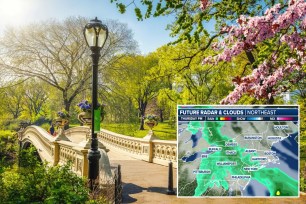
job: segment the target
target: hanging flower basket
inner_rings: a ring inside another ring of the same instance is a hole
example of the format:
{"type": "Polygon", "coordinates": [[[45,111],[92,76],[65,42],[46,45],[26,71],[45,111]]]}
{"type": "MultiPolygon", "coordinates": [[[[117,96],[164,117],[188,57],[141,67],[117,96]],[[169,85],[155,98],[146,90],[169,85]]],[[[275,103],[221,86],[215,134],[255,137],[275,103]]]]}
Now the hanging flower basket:
{"type": "Polygon", "coordinates": [[[86,111],[88,112],[82,112],[78,114],[78,120],[84,125],[91,125],[92,121],[92,118],[91,111],[86,111]]]}
{"type": "Polygon", "coordinates": [[[61,128],[63,128],[67,123],[68,125],[69,119],[69,113],[68,115],[67,111],[63,110],[65,111],[59,111],[57,114],[57,118],[55,120],[55,125],[61,128]]]}
{"type": "MultiPolygon", "coordinates": [[[[92,114],[91,110],[92,106],[90,102],[87,100],[83,100],[77,105],[81,110],[82,112],[78,114],[78,120],[84,125],[91,125],[92,123],[92,114]]],[[[100,109],[101,113],[101,121],[103,121],[106,113],[104,109],[105,107],[105,105],[98,104],[98,109],[100,109]]]]}
{"type": "Polygon", "coordinates": [[[60,118],[56,118],[55,122],[56,126],[61,127],[59,128],[63,128],[67,123],[68,125],[69,120],[68,119],[60,118]]]}
{"type": "Polygon", "coordinates": [[[150,129],[151,130],[156,126],[158,125],[158,120],[157,116],[153,114],[150,114],[146,116],[144,122],[150,129]]]}

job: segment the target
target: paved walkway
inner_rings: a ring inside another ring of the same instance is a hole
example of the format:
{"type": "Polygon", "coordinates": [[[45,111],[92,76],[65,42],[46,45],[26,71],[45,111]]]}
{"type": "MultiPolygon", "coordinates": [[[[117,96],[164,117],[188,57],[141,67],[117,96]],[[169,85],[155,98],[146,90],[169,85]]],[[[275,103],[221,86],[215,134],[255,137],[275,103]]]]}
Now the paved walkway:
{"type": "MultiPolygon", "coordinates": [[[[123,185],[123,203],[139,203],[144,204],[148,203],[161,204],[185,204],[183,203],[201,204],[205,203],[210,204],[217,204],[221,203],[232,204],[289,204],[306,204],[306,195],[301,195],[300,198],[291,199],[287,198],[283,199],[276,198],[272,199],[252,198],[247,199],[243,198],[199,198],[190,198],[188,199],[178,198],[174,195],[167,195],[166,192],[168,184],[168,167],[163,166],[146,162],[132,158],[116,151],[112,149],[108,154],[111,163],[121,164],[122,179],[123,185]]],[[[176,169],[174,169],[174,186],[176,191],[176,169]]]]}

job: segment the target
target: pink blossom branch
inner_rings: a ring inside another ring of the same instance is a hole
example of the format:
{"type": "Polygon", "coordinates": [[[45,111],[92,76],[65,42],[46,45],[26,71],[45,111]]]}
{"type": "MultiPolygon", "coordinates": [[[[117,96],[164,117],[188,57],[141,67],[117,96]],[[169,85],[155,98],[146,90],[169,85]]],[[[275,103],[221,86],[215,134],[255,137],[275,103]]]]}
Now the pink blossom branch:
{"type": "Polygon", "coordinates": [[[283,29],[287,28],[299,20],[302,20],[301,29],[306,29],[306,22],[305,18],[306,12],[306,2],[303,0],[299,0],[295,1],[291,1],[286,11],[280,14],[281,5],[278,4],[271,8],[266,11],[264,16],[246,17],[242,16],[237,20],[238,24],[237,26],[231,26],[225,27],[222,31],[229,33],[222,43],[212,45],[214,49],[220,49],[224,48],[222,53],[217,55],[212,58],[205,58],[202,63],[216,63],[220,61],[229,61],[235,56],[239,54],[245,50],[249,51],[253,49],[255,45],[265,40],[273,37],[283,29]]]}
{"type": "MultiPolygon", "coordinates": [[[[286,64],[277,68],[270,76],[269,71],[274,64],[268,64],[266,60],[263,64],[259,65],[257,69],[254,69],[251,75],[242,78],[238,80],[235,84],[235,89],[225,98],[221,102],[221,104],[233,104],[237,103],[240,98],[241,98],[243,94],[253,94],[257,99],[266,98],[270,98],[279,93],[275,87],[279,85],[279,82],[288,76],[294,71],[301,71],[301,64],[297,62],[297,60],[293,58],[286,59],[286,64]],[[272,92],[268,92],[268,88],[273,88],[272,92]]],[[[276,63],[276,59],[272,59],[272,63],[276,63]]]]}

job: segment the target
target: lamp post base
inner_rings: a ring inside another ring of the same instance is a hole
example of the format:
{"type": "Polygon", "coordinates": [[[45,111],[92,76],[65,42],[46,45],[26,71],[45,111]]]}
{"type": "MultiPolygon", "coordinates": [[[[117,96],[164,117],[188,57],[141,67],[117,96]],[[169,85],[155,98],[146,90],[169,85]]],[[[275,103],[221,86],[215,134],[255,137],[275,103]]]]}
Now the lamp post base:
{"type": "Polygon", "coordinates": [[[88,157],[89,162],[88,175],[89,180],[90,184],[90,189],[93,190],[94,188],[95,181],[97,180],[99,172],[99,160],[101,157],[100,151],[98,150],[89,150],[88,157]]]}
{"type": "Polygon", "coordinates": [[[167,195],[176,195],[176,192],[173,190],[167,190],[167,195]]]}

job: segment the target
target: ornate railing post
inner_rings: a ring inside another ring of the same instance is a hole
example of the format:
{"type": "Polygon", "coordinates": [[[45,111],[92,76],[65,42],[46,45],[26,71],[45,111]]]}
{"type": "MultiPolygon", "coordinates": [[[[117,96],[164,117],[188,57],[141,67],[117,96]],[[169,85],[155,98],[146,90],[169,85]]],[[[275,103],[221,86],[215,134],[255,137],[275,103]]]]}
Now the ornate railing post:
{"type": "Polygon", "coordinates": [[[58,157],[60,157],[59,153],[60,155],[60,150],[58,142],[54,141],[53,143],[54,147],[53,152],[54,163],[53,164],[54,166],[58,164],[60,158],[58,157]]]}
{"type": "Polygon", "coordinates": [[[143,153],[148,154],[148,158],[149,159],[145,160],[151,163],[153,162],[153,140],[157,139],[152,130],[150,130],[148,134],[149,135],[147,135],[143,138],[145,142],[143,145],[143,153]]]}

